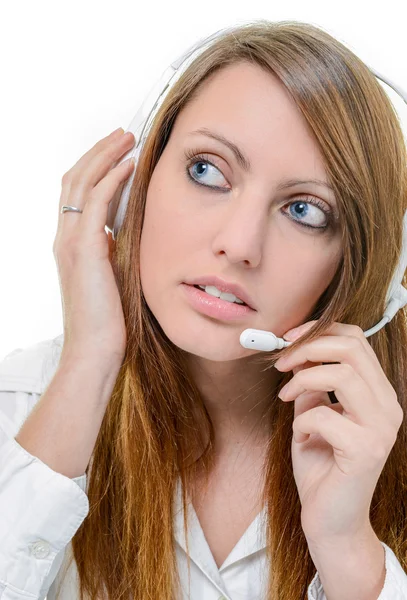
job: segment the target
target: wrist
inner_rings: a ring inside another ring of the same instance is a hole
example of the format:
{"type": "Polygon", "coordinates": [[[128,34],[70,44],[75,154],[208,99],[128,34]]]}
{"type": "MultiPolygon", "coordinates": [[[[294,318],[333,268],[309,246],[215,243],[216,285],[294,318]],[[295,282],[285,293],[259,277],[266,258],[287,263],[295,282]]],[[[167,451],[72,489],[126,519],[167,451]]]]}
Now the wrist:
{"type": "Polygon", "coordinates": [[[314,541],[309,544],[309,551],[323,587],[326,597],[333,600],[346,600],[352,597],[362,600],[378,599],[385,582],[386,573],[385,562],[385,551],[383,545],[371,527],[351,536],[336,537],[335,539],[314,541]]]}
{"type": "Polygon", "coordinates": [[[115,352],[102,352],[98,349],[92,346],[88,347],[69,347],[67,346],[62,348],[59,364],[84,370],[95,370],[105,375],[112,373],[116,376],[121,367],[123,361],[124,355],[113,353],[115,352]]]}

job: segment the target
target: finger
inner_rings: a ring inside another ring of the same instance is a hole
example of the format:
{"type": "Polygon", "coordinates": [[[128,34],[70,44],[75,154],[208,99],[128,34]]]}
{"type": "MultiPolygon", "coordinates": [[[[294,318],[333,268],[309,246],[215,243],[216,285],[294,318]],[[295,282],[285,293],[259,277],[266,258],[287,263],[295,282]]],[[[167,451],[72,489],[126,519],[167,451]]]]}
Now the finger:
{"type": "MultiPolygon", "coordinates": [[[[117,187],[128,176],[133,168],[133,163],[125,161],[111,169],[112,160],[118,159],[123,153],[128,151],[134,143],[135,139],[133,135],[129,135],[127,141],[112,143],[109,152],[105,151],[97,156],[89,170],[83,177],[82,182],[76,183],[69,182],[63,186],[61,197],[60,205],[66,204],[79,208],[85,213],[85,208],[91,197],[95,197],[93,194],[94,187],[89,182],[93,182],[102,175],[105,177],[108,172],[114,170],[113,181],[118,180],[117,187]],[[95,174],[99,171],[99,175],[95,174]]],[[[80,229],[84,226],[83,214],[75,211],[70,213],[68,217],[65,213],[60,213],[58,217],[58,227],[54,242],[54,253],[61,244],[66,245],[75,241],[75,237],[79,234],[80,229]]],[[[99,233],[104,230],[107,220],[107,208],[102,207],[102,213],[98,213],[98,217],[96,217],[96,224],[92,231],[95,232],[95,227],[99,228],[99,233]],[[105,219],[103,226],[100,224],[102,219],[105,219]]],[[[112,179],[110,177],[107,184],[108,188],[111,186],[112,179]]],[[[109,199],[111,201],[116,188],[109,199]]],[[[94,218],[94,210],[90,213],[94,218]]],[[[88,215],[90,211],[86,211],[88,215]]]]}
{"type": "MultiPolygon", "coordinates": [[[[70,199],[70,191],[73,184],[73,178],[77,179],[77,173],[83,170],[86,166],[93,158],[98,153],[116,140],[122,137],[124,133],[123,128],[119,128],[100,140],[76,162],[74,166],[63,175],[62,180],[62,186],[58,210],[58,220],[57,231],[54,242],[54,249],[58,245],[62,227],[67,222],[64,218],[65,213],[61,213],[61,209],[63,205],[73,205],[82,210],[83,208],[85,199],[70,199]],[[79,202],[80,206],[73,204],[74,201],[79,202]]],[[[80,213],[72,212],[70,216],[75,218],[70,221],[77,224],[77,219],[80,213]]]]}
{"type": "Polygon", "coordinates": [[[128,159],[110,171],[100,184],[98,184],[84,206],[82,214],[72,212],[61,215],[67,219],[67,225],[62,226],[58,229],[53,246],[54,254],[58,253],[61,245],[64,249],[74,245],[79,237],[88,243],[92,243],[92,236],[103,234],[105,236],[105,228],[109,203],[118,187],[129,177],[134,167],[134,160],[128,159]],[[76,215],[80,217],[79,221],[68,222],[70,218],[76,215]]]}
{"type": "MultiPolygon", "coordinates": [[[[81,170],[74,168],[70,176],[64,180],[61,196],[60,210],[64,204],[72,205],[83,210],[87,199],[87,196],[106,174],[116,165],[120,158],[126,152],[128,152],[135,142],[134,134],[130,133],[118,138],[114,138],[109,144],[104,146],[103,149],[93,156],[91,160],[86,162],[85,166],[81,170]]],[[[66,219],[61,222],[65,223],[66,219]]]]}
{"type": "Polygon", "coordinates": [[[323,392],[334,391],[340,404],[348,415],[357,423],[375,425],[384,418],[382,405],[378,402],[377,397],[372,394],[370,389],[362,378],[348,365],[344,364],[339,364],[319,366],[299,372],[288,384],[283,398],[284,402],[292,401],[305,392],[323,392]]]}
{"type": "Polygon", "coordinates": [[[309,361],[304,362],[304,363],[293,366],[292,370],[294,375],[301,370],[311,368],[317,365],[321,365],[324,363],[320,362],[317,362],[317,363],[309,361]]]}
{"type": "Polygon", "coordinates": [[[108,206],[118,188],[130,175],[134,168],[135,164],[133,159],[131,157],[114,168],[107,174],[93,190],[88,199],[83,210],[83,221],[81,221],[81,231],[85,239],[91,240],[96,235],[103,231],[107,221],[108,206]]]}
{"type": "Polygon", "coordinates": [[[339,403],[332,405],[329,397],[326,392],[321,392],[311,391],[309,392],[305,392],[296,397],[294,403],[294,418],[307,411],[318,406],[326,406],[337,412],[342,415],[343,413],[343,406],[339,403]]]}
{"type": "MultiPolygon", "coordinates": [[[[294,376],[297,372],[298,372],[302,370],[304,368],[308,368],[313,367],[317,365],[321,365],[328,364],[330,363],[319,362],[315,363],[308,361],[302,365],[296,366],[293,369],[294,376]]],[[[324,401],[328,406],[332,406],[333,403],[337,404],[338,402],[334,394],[334,393],[329,391],[327,394],[323,394],[324,400],[324,401]]],[[[339,406],[340,411],[343,409],[339,406]]],[[[298,398],[296,401],[296,406],[297,404],[298,398]]]]}
{"type": "MultiPolygon", "coordinates": [[[[322,335],[338,335],[358,337],[364,346],[367,353],[373,358],[377,358],[375,353],[364,333],[361,327],[352,324],[340,323],[335,322],[328,327],[323,333],[322,335]]],[[[306,324],[314,324],[318,321],[314,320],[315,321],[310,321],[306,324]]]]}
{"type": "MultiPolygon", "coordinates": [[[[310,361],[314,363],[343,363],[349,365],[366,383],[370,387],[371,393],[382,399],[383,407],[389,393],[394,394],[394,390],[384,373],[374,352],[372,357],[359,337],[338,335],[332,336],[326,336],[324,335],[298,348],[284,358],[284,362],[278,364],[278,370],[285,372],[293,369],[295,365],[310,361]]],[[[323,367],[327,368],[328,364],[323,367]]]]}
{"type": "Polygon", "coordinates": [[[293,422],[293,435],[295,442],[301,443],[307,440],[310,434],[319,434],[333,447],[333,451],[342,459],[345,457],[350,460],[354,459],[361,460],[360,449],[362,444],[357,442],[361,437],[361,427],[350,420],[342,416],[330,408],[325,406],[319,406],[298,416],[293,422]]]}
{"type": "Polygon", "coordinates": [[[373,359],[377,361],[381,369],[381,366],[377,358],[377,356],[363,332],[362,328],[356,325],[351,324],[333,323],[328,334],[329,335],[348,335],[358,338],[361,342],[367,352],[373,359]]]}
{"type": "Polygon", "coordinates": [[[84,171],[96,155],[111,145],[114,140],[118,140],[124,136],[124,132],[123,128],[119,128],[101,139],[80,158],[63,176],[63,180],[72,180],[76,178],[78,173],[84,171]]]}
{"type": "Polygon", "coordinates": [[[73,176],[73,183],[70,188],[73,189],[77,186],[85,191],[92,190],[112,168],[116,166],[119,161],[122,162],[123,155],[129,151],[135,145],[135,137],[132,132],[128,132],[119,138],[114,138],[112,142],[95,155],[87,164],[85,169],[78,172],[78,177],[73,176]],[[86,177],[82,177],[85,170],[86,177]]]}
{"type": "Polygon", "coordinates": [[[382,468],[386,461],[390,451],[394,444],[395,440],[392,432],[384,435],[383,431],[376,431],[368,430],[354,423],[345,417],[338,414],[330,408],[324,406],[320,406],[300,415],[293,423],[293,438],[296,443],[306,442],[310,434],[319,434],[325,441],[331,445],[338,465],[345,475],[350,474],[355,475],[355,466],[360,465],[363,470],[362,475],[369,474],[371,469],[377,470],[378,466],[382,468]]]}

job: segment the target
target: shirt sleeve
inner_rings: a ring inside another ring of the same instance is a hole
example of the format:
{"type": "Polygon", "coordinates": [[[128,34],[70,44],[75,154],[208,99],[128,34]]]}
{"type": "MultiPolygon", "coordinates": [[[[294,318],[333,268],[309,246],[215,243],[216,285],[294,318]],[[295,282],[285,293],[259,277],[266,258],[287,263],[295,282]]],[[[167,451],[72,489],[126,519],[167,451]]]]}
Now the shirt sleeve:
{"type": "Polygon", "coordinates": [[[89,511],[89,504],[86,492],[86,474],[71,479],[55,471],[37,457],[32,455],[21,446],[14,438],[33,405],[38,401],[39,395],[29,393],[0,391],[0,593],[0,600],[43,600],[55,578],[62,563],[65,549],[86,517],[89,511]]]}
{"type": "MultiPolygon", "coordinates": [[[[407,600],[407,575],[391,548],[381,541],[381,543],[385,550],[385,558],[386,574],[384,586],[377,600],[407,600]]],[[[327,600],[320,580],[319,573],[317,572],[308,588],[308,600],[327,600]]]]}

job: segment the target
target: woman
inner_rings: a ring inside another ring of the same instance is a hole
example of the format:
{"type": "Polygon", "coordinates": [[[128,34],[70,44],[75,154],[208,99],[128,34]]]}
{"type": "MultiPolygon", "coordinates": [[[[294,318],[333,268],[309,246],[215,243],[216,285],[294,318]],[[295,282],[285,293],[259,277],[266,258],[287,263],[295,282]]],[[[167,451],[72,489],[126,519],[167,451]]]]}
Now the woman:
{"type": "MultiPolygon", "coordinates": [[[[70,478],[86,473],[90,511],[71,540],[81,590],[91,598],[186,598],[190,587],[191,598],[237,597],[294,600],[308,598],[379,597],[386,581],[385,556],[395,555],[400,583],[406,563],[406,410],[407,334],[404,310],[368,341],[362,333],[382,316],[386,291],[401,251],[402,221],[407,202],[407,172],[403,134],[394,109],[376,79],[360,59],[326,32],[305,23],[256,21],[220,38],[193,62],[165,98],[146,141],[135,174],[123,229],[116,242],[104,235],[107,207],[116,186],[132,172],[125,162],[101,179],[135,141],[116,132],[96,145],[64,177],[60,204],[77,206],[84,214],[61,215],[54,249],[58,259],[64,300],[64,344],[58,369],[68,382],[73,364],[88,360],[88,379],[104,366],[104,399],[82,463],[67,451],[62,469],[59,450],[53,448],[54,463],[38,447],[41,411],[30,415],[15,439],[21,447],[70,478]],[[261,353],[241,347],[239,336],[248,326],[281,335],[306,322],[300,342],[281,352],[261,353]],[[182,489],[183,513],[197,519],[189,543],[198,544],[189,579],[183,562],[189,551],[174,544],[174,500],[182,489]],[[211,295],[219,296],[221,284],[210,275],[240,286],[226,301],[242,300],[249,305],[242,316],[229,316],[233,308],[221,302],[217,311],[200,308],[211,295]],[[115,298],[104,272],[86,279],[83,265],[106,259],[108,251],[119,293],[115,298]],[[258,538],[250,551],[238,552],[255,524],[258,538]],[[198,565],[206,550],[213,564],[198,565]],[[339,403],[332,405],[327,392],[334,390],[339,403]],[[286,396],[281,396],[282,386],[290,382],[286,396]],[[95,337],[89,335],[91,320],[95,337]]],[[[67,388],[53,380],[42,400],[67,388]]],[[[85,374],[74,392],[64,400],[66,407],[84,389],[85,374]]],[[[61,428],[75,436],[59,410],[61,428]]]]}

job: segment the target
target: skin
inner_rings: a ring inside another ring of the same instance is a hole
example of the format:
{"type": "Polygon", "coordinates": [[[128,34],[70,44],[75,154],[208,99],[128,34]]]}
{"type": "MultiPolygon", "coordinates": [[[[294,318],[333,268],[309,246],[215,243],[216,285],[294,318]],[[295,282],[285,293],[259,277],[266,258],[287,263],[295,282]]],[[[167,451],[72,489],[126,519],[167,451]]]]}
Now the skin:
{"type": "Polygon", "coordinates": [[[277,78],[257,65],[241,62],[214,73],[206,80],[195,99],[183,109],[177,118],[166,146],[156,166],[149,185],[141,243],[141,282],[146,301],[168,338],[185,352],[192,372],[214,424],[216,435],[215,451],[222,457],[235,455],[243,443],[253,448],[262,446],[269,433],[262,416],[280,374],[274,368],[266,371],[252,360],[261,352],[245,349],[240,345],[239,336],[244,329],[253,328],[271,331],[280,337],[290,329],[304,322],[335,274],[341,255],[339,225],[334,222],[327,232],[302,227],[299,222],[320,226],[326,224],[327,218],[319,207],[307,203],[305,210],[292,202],[304,200],[305,195],[316,197],[335,211],[336,203],[332,190],[313,184],[304,184],[279,191],[275,189],[284,178],[327,179],[323,159],[313,134],[298,108],[277,78]],[[205,274],[214,274],[245,286],[258,308],[249,318],[231,322],[212,319],[196,311],[187,301],[180,282],[205,274]],[[238,164],[231,150],[221,143],[201,134],[187,135],[201,126],[219,132],[237,144],[251,162],[251,172],[245,172],[238,164]],[[212,190],[189,181],[184,171],[189,161],[184,157],[184,149],[196,148],[217,166],[206,163],[190,164],[189,173],[203,184],[224,187],[228,192],[212,190]]]}

